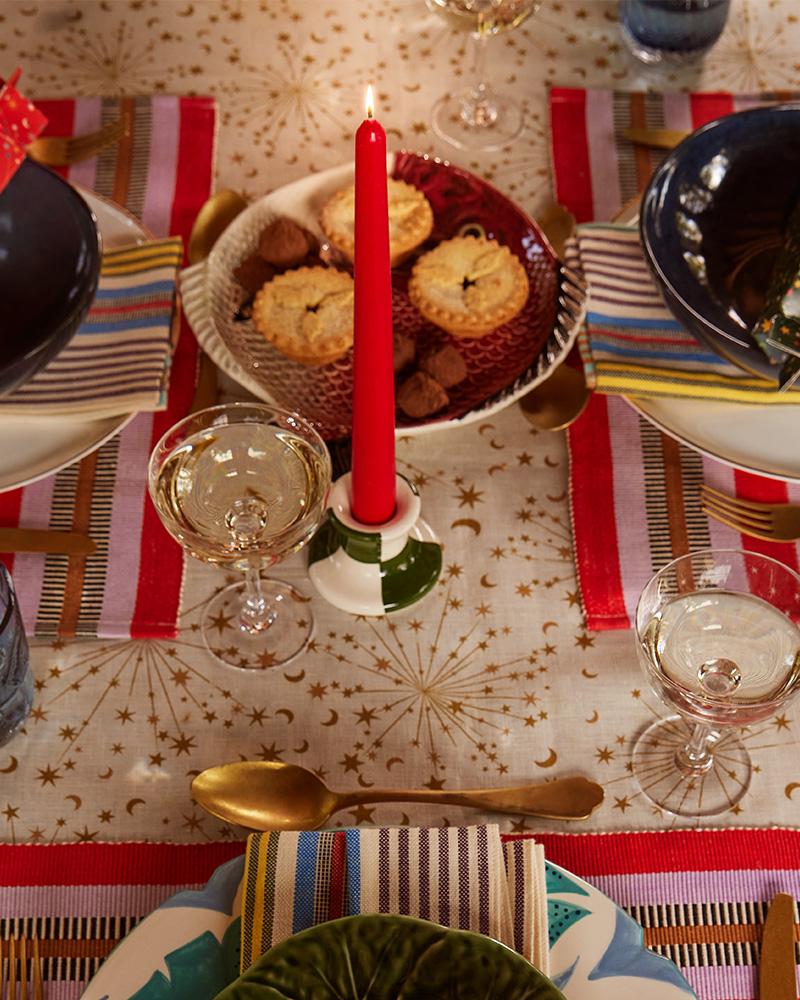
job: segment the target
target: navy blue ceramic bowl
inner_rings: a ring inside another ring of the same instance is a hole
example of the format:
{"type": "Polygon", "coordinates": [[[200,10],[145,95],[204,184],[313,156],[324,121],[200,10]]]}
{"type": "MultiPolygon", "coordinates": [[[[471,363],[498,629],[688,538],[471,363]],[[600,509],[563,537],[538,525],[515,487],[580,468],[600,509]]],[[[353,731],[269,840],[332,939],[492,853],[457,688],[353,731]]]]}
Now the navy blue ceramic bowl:
{"type": "Polygon", "coordinates": [[[717,353],[750,372],[777,380],[778,371],[753,341],[749,331],[761,311],[772,268],[783,239],[783,232],[790,212],[800,198],[800,103],[750,110],[723,117],[699,129],[669,153],[653,177],[645,193],[640,214],[640,231],[645,254],[668,308],[687,329],[717,353]]]}
{"type": "Polygon", "coordinates": [[[94,298],[100,270],[101,254],[96,221],[89,207],[74,188],[52,171],[27,159],[0,194],[0,321],[2,332],[0,343],[0,394],[5,394],[28,380],[62,350],[79,327],[94,298]]]}

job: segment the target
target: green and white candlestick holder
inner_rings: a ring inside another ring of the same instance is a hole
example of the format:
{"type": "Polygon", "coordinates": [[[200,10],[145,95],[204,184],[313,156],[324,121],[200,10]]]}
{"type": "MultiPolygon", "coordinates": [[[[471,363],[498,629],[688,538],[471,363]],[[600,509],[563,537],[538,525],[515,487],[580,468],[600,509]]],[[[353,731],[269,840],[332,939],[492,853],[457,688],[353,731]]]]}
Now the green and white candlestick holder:
{"type": "Polygon", "coordinates": [[[442,569],[442,549],[432,530],[420,516],[421,500],[415,488],[401,475],[397,476],[395,516],[382,525],[365,525],[354,518],[352,512],[352,481],[349,473],[336,480],[331,490],[327,517],[309,545],[309,577],[320,595],[333,605],[352,614],[379,616],[408,607],[423,598],[435,585],[442,569]]]}

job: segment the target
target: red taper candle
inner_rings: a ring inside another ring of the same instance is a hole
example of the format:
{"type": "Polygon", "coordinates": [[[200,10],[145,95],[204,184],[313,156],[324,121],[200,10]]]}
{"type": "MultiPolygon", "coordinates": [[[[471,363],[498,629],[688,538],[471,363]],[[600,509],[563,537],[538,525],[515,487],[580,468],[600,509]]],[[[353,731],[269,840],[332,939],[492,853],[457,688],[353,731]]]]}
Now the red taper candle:
{"type": "Polygon", "coordinates": [[[355,294],[354,321],[352,460],[352,512],[355,519],[366,525],[381,525],[393,516],[396,504],[394,434],[395,422],[391,276],[386,159],[386,134],[375,117],[371,86],[367,93],[367,117],[357,130],[355,140],[355,247],[354,270],[355,294]]]}

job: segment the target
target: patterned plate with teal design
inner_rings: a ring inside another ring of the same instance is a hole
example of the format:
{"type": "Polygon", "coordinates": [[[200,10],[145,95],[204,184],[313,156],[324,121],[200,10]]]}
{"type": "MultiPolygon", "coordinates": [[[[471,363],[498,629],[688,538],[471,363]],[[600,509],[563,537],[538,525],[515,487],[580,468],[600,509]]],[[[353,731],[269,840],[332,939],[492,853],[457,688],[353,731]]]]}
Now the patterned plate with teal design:
{"type": "MultiPolygon", "coordinates": [[[[211,1000],[238,976],[239,923],[237,891],[243,875],[244,855],[220,866],[202,890],[180,892],[166,901],[135,928],[111,954],[84,993],[82,1000],[211,1000]]],[[[640,1000],[697,1000],[696,995],[672,963],[644,948],[642,929],[611,900],[586,882],[548,861],[546,865],[550,943],[550,977],[569,1000],[640,1000]]]]}

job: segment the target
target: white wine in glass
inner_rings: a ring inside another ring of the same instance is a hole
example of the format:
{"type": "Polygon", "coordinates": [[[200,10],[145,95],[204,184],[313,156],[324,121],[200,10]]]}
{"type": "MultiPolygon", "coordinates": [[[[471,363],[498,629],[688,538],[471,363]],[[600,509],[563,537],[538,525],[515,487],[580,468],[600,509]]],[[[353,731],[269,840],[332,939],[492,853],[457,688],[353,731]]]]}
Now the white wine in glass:
{"type": "Polygon", "coordinates": [[[509,96],[495,92],[485,80],[486,44],[491,37],[519,25],[538,9],[540,0],[427,0],[428,7],[442,17],[453,29],[469,32],[474,41],[473,83],[465,89],[442,97],[434,106],[432,113],[433,128],[438,135],[456,147],[476,151],[488,151],[498,149],[514,140],[522,132],[524,116],[521,106],[509,96]]]}
{"type": "Polygon", "coordinates": [[[786,566],[760,554],[735,550],[704,550],[676,559],[655,575],[642,592],[637,609],[636,624],[640,661],[657,696],[681,714],[655,722],[643,732],[634,748],[633,768],[643,792],[652,802],[670,813],[685,816],[711,816],[734,807],[748,789],[752,768],[749,752],[736,730],[762,722],[778,713],[800,689],[800,577],[786,566]]]}
{"type": "Polygon", "coordinates": [[[311,633],[312,617],[305,598],[283,581],[262,577],[262,572],[308,542],[323,517],[331,473],[330,460],[324,443],[312,427],[295,414],[268,405],[239,403],[214,407],[192,415],[169,430],[156,447],[150,460],[149,481],[152,499],[166,529],[195,559],[243,571],[246,580],[216,593],[204,610],[203,634],[210,651],[228,665],[249,669],[259,669],[288,661],[304,647],[311,633]]]}

